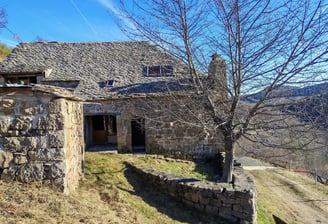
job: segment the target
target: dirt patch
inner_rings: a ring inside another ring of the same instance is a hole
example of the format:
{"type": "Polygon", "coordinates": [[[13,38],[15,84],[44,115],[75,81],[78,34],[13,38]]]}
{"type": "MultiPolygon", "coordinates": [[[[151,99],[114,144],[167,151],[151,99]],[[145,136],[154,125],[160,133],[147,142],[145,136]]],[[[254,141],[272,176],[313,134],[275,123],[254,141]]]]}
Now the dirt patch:
{"type": "Polygon", "coordinates": [[[259,203],[266,204],[265,208],[267,213],[272,212],[272,214],[280,218],[288,223],[302,223],[307,224],[316,223],[328,223],[328,196],[318,191],[316,191],[312,184],[294,180],[287,175],[287,171],[281,172],[281,169],[267,169],[265,170],[258,170],[246,171],[254,176],[258,190],[258,199],[259,203]],[[273,207],[277,207],[279,208],[270,210],[271,207],[267,204],[272,204],[273,207]]]}

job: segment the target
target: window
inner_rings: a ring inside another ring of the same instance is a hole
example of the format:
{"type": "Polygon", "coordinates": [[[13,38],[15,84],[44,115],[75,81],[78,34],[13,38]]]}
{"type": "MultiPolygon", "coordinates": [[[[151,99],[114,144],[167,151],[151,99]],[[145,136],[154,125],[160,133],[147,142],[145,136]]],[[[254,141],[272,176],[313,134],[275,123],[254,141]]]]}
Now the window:
{"type": "Polygon", "coordinates": [[[108,80],[106,81],[98,82],[98,84],[100,88],[109,87],[113,87],[115,84],[115,80],[108,80]]]}
{"type": "Polygon", "coordinates": [[[155,66],[144,66],[142,71],[144,76],[149,77],[165,77],[174,76],[174,70],[173,65],[157,65],[155,66]]]}
{"type": "Polygon", "coordinates": [[[37,77],[35,76],[14,76],[10,77],[11,76],[5,78],[5,80],[6,84],[19,85],[27,85],[36,84],[37,82],[37,77]]]}
{"type": "Polygon", "coordinates": [[[105,82],[105,86],[108,86],[113,87],[115,83],[115,80],[108,80],[105,82]]]}

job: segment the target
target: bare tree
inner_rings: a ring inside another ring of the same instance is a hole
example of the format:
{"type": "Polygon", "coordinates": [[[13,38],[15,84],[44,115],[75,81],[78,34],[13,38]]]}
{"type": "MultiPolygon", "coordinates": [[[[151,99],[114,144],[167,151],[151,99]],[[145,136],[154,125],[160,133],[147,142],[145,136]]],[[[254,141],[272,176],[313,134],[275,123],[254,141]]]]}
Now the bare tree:
{"type": "MultiPolygon", "coordinates": [[[[197,93],[203,101],[203,105],[212,112],[212,126],[207,122],[202,123],[207,129],[218,130],[223,134],[225,142],[225,162],[222,181],[231,182],[232,176],[235,144],[242,137],[250,141],[262,142],[266,146],[275,147],[296,148],[288,141],[269,142],[257,135],[258,131],[267,131],[276,132],[280,130],[295,128],[296,138],[302,139],[296,147],[301,148],[314,140],[304,138],[304,124],[289,122],[293,112],[281,109],[287,108],[296,102],[287,98],[290,93],[286,87],[294,86],[304,86],[327,81],[328,39],[328,10],[327,2],[323,0],[314,1],[308,0],[224,0],[206,1],[202,0],[138,0],[128,5],[121,0],[120,10],[121,27],[130,34],[132,38],[148,40],[178,56],[186,62],[197,93]],[[224,64],[221,58],[226,61],[227,83],[217,80],[215,90],[207,85],[202,72],[207,73],[208,57],[214,53],[219,53],[221,57],[213,56],[214,63],[224,64]],[[253,103],[246,108],[240,104],[245,94],[250,98],[258,90],[263,90],[258,97],[253,97],[253,103]],[[230,96],[222,97],[226,91],[230,96]]],[[[307,122],[307,127],[312,128],[311,122],[307,122]]]]}
{"type": "Polygon", "coordinates": [[[7,22],[7,15],[6,10],[2,7],[0,5],[0,28],[4,28],[6,26],[7,22]]]}

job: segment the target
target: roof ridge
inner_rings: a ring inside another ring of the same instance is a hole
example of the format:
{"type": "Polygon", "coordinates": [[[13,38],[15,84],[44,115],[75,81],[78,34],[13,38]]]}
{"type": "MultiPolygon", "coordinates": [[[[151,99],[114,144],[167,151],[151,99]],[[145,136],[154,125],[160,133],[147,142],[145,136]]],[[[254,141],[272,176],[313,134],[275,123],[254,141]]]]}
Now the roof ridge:
{"type": "Polygon", "coordinates": [[[17,45],[26,45],[43,44],[64,44],[73,45],[77,45],[98,44],[125,44],[142,43],[148,43],[146,44],[153,45],[148,41],[95,41],[77,42],[69,42],[63,41],[65,42],[59,41],[40,41],[36,42],[22,42],[17,45]]]}

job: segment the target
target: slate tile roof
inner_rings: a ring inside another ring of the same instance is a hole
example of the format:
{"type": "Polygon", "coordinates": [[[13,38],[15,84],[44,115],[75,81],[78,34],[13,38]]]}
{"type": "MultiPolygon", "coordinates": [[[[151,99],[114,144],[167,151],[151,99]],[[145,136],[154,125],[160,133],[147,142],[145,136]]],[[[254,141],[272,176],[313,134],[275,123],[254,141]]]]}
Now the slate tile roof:
{"type": "Polygon", "coordinates": [[[189,88],[188,85],[180,85],[181,82],[188,83],[188,68],[182,61],[170,54],[149,43],[150,42],[99,42],[77,43],[45,42],[23,43],[19,44],[5,60],[0,63],[0,74],[5,74],[42,72],[46,69],[51,69],[50,75],[44,79],[44,84],[51,85],[61,85],[57,83],[69,82],[78,84],[75,90],[76,95],[85,99],[105,99],[122,96],[130,96],[146,94],[160,94],[166,92],[168,87],[172,90],[185,90],[189,88]],[[145,77],[142,73],[144,66],[154,66],[157,65],[174,65],[174,77],[145,77]],[[115,85],[112,87],[104,87],[98,84],[108,80],[115,80],[115,85]]]}

